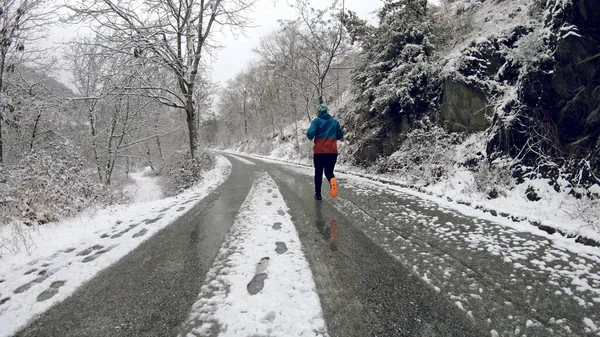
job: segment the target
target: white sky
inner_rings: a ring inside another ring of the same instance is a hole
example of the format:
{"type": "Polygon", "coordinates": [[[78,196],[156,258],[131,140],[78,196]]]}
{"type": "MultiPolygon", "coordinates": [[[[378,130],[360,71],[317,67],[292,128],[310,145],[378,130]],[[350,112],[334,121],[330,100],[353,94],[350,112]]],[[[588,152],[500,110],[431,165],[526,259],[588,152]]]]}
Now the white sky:
{"type": "MultiPolygon", "coordinates": [[[[214,36],[223,47],[216,54],[216,60],[212,60],[212,80],[223,84],[243,69],[254,56],[252,50],[258,45],[260,38],[279,28],[278,19],[295,19],[297,16],[286,0],[258,0],[256,6],[248,16],[253,20],[253,28],[248,28],[244,35],[235,37],[230,33],[226,34],[216,31],[214,36]]],[[[347,9],[357,12],[360,17],[374,21],[375,16],[374,11],[381,6],[382,0],[346,0],[345,5],[347,9]]],[[[57,44],[67,41],[76,36],[80,30],[76,27],[64,28],[54,27],[47,45],[57,44]]],[[[70,81],[70,73],[63,71],[58,74],[60,81],[66,84],[70,81]]],[[[315,7],[320,7],[331,2],[322,0],[311,0],[315,7]]],[[[58,44],[56,50],[57,52],[61,49],[58,44]]]]}
{"type": "MultiPolygon", "coordinates": [[[[252,49],[258,46],[261,37],[265,36],[279,27],[278,20],[283,19],[296,19],[297,15],[292,8],[288,5],[286,1],[259,0],[253,12],[250,16],[254,21],[256,28],[247,29],[245,36],[241,36],[236,39],[231,34],[224,36],[219,32],[223,39],[219,41],[225,47],[217,53],[217,61],[213,63],[213,79],[225,85],[225,81],[233,77],[244,68],[254,55],[252,49]]],[[[365,19],[374,20],[375,16],[374,11],[383,5],[381,0],[346,0],[345,5],[347,9],[357,12],[360,17],[365,19]]],[[[330,2],[321,0],[311,0],[315,7],[330,2]]]]}

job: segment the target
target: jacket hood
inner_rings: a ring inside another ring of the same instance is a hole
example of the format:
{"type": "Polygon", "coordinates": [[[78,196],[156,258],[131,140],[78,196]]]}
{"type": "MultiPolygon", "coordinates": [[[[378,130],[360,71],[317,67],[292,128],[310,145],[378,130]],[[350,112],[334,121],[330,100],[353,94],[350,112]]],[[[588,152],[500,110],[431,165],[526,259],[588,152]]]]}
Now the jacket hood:
{"type": "Polygon", "coordinates": [[[325,111],[323,111],[319,113],[318,118],[320,118],[326,120],[333,118],[330,116],[332,115],[327,114],[329,113],[325,111]]]}

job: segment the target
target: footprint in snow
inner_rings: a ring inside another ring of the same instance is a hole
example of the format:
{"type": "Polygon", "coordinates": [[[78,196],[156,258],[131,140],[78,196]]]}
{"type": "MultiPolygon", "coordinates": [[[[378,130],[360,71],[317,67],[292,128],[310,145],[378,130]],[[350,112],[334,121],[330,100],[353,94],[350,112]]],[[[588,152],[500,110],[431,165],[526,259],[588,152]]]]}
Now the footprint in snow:
{"type": "Polygon", "coordinates": [[[283,210],[281,210],[281,209],[277,211],[278,215],[282,216],[286,214],[283,210]]]}
{"type": "Polygon", "coordinates": [[[0,306],[4,304],[10,300],[10,297],[6,297],[0,300],[0,306]]]}
{"type": "Polygon", "coordinates": [[[146,234],[148,230],[144,228],[145,229],[142,229],[138,232],[133,235],[132,238],[136,238],[142,236],[146,234]]]}
{"type": "MultiPolygon", "coordinates": [[[[116,234],[112,235],[111,238],[112,239],[118,238],[130,231],[134,228],[138,226],[139,226],[140,223],[136,224],[133,224],[129,225],[129,227],[116,234]]],[[[148,219],[146,222],[148,223],[148,219]]],[[[157,218],[160,219],[160,218],[161,217],[157,218]]]]}
{"type": "Polygon", "coordinates": [[[168,206],[170,207],[167,207],[159,211],[159,213],[163,213],[171,209],[172,206],[168,206]]]}
{"type": "Polygon", "coordinates": [[[93,252],[93,251],[102,249],[105,247],[101,245],[95,245],[93,246],[88,248],[76,254],[76,256],[86,256],[93,252]]]}
{"type": "Polygon", "coordinates": [[[152,219],[145,220],[145,223],[148,224],[152,224],[160,220],[161,218],[162,220],[162,216],[159,216],[159,217],[152,219]]]}
{"type": "Polygon", "coordinates": [[[280,230],[282,225],[282,223],[281,222],[277,222],[271,227],[275,230],[280,230]]]}
{"type": "Polygon", "coordinates": [[[265,324],[268,323],[273,323],[273,322],[277,316],[276,312],[275,311],[271,311],[261,319],[261,323],[265,324]]]}
{"type": "Polygon", "coordinates": [[[92,255],[87,256],[87,257],[82,260],[83,263],[87,263],[93,261],[105,253],[111,250],[118,245],[114,245],[109,247],[98,251],[92,255]]]}
{"type": "Polygon", "coordinates": [[[247,287],[247,291],[252,295],[258,294],[264,287],[264,282],[266,279],[268,274],[266,273],[268,266],[270,258],[268,257],[263,257],[259,262],[256,268],[256,272],[252,280],[248,283],[247,287]]]}
{"type": "Polygon", "coordinates": [[[39,302],[45,301],[51,298],[58,293],[60,287],[65,286],[63,285],[67,282],[65,281],[56,281],[52,283],[48,289],[38,295],[37,300],[39,302]]]}
{"type": "Polygon", "coordinates": [[[44,275],[39,276],[35,279],[23,285],[22,285],[16,289],[14,291],[15,294],[19,294],[24,292],[28,290],[34,285],[42,282],[48,278],[48,276],[44,274],[44,275]]]}
{"type": "Polygon", "coordinates": [[[28,275],[33,273],[37,271],[39,269],[34,269],[36,268],[32,269],[24,273],[23,275],[28,275]]]}
{"type": "Polygon", "coordinates": [[[271,206],[272,204],[273,203],[269,201],[267,202],[266,203],[267,206],[271,206]]]}
{"type": "Polygon", "coordinates": [[[276,242],[276,249],[275,249],[278,254],[282,254],[288,251],[286,244],[283,242],[276,242]]]}

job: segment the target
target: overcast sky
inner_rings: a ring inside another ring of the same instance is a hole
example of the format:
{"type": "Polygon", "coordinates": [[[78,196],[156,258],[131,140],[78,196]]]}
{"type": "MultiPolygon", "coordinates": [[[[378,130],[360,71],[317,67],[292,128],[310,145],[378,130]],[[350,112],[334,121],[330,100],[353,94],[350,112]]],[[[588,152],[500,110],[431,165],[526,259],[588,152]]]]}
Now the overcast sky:
{"type": "MultiPolygon", "coordinates": [[[[244,68],[254,55],[252,49],[258,45],[260,38],[267,35],[279,27],[278,20],[283,19],[293,19],[297,18],[297,13],[288,5],[286,1],[259,0],[251,16],[256,27],[247,30],[246,35],[235,38],[231,36],[224,36],[221,34],[220,42],[225,47],[217,53],[217,59],[213,64],[213,80],[217,81],[223,84],[229,79],[233,77],[244,68]]],[[[367,19],[375,19],[374,11],[383,5],[381,0],[346,0],[345,5],[347,9],[357,12],[360,17],[367,19]]],[[[311,0],[316,7],[329,2],[322,0],[311,0]]]]}
{"type": "MultiPolygon", "coordinates": [[[[258,44],[261,37],[265,36],[279,27],[278,20],[283,19],[294,19],[298,16],[285,0],[258,0],[254,9],[248,15],[253,21],[253,28],[246,29],[245,36],[234,36],[216,31],[214,36],[223,47],[216,54],[216,60],[211,60],[213,69],[212,74],[213,80],[223,85],[228,80],[241,71],[254,56],[252,51],[258,44]]],[[[382,5],[381,0],[345,0],[346,8],[357,12],[360,17],[374,21],[374,11],[382,5]]],[[[45,44],[54,45],[58,57],[60,54],[60,43],[76,37],[78,33],[86,33],[76,29],[76,27],[64,28],[54,27],[52,31],[51,37],[45,44]]],[[[70,74],[64,71],[59,74],[59,80],[67,85],[70,80],[70,74]]],[[[316,8],[330,2],[325,0],[311,0],[316,8]]]]}

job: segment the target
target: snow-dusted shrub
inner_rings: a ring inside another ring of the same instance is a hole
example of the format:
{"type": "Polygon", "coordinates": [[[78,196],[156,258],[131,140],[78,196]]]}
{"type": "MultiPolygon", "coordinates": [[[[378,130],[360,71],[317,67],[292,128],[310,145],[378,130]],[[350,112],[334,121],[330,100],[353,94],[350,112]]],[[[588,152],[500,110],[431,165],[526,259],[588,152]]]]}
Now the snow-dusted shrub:
{"type": "Polygon", "coordinates": [[[202,180],[204,172],[215,167],[216,161],[214,154],[207,151],[201,151],[196,154],[194,159],[190,158],[189,153],[186,151],[173,154],[167,162],[168,163],[164,169],[159,183],[165,196],[173,196],[178,194],[191,187],[198,182],[202,180]]]}
{"type": "Polygon", "coordinates": [[[454,149],[463,136],[459,134],[452,134],[448,133],[440,126],[429,121],[430,120],[426,118],[415,124],[415,128],[407,134],[405,139],[400,146],[397,151],[387,158],[383,159],[376,165],[378,172],[382,173],[387,172],[400,173],[410,184],[431,184],[448,178],[454,174],[454,149]]]}
{"type": "Polygon", "coordinates": [[[68,216],[72,216],[81,211],[94,205],[105,205],[123,201],[124,196],[112,192],[110,188],[98,183],[93,172],[86,169],[84,161],[77,150],[68,145],[55,145],[51,144],[48,148],[32,152],[20,161],[19,165],[9,166],[0,166],[0,223],[6,224],[13,221],[31,225],[44,224],[68,216]]]}
{"type": "Polygon", "coordinates": [[[489,162],[488,160],[484,160],[479,163],[474,176],[475,187],[477,191],[482,193],[492,200],[500,196],[506,196],[506,191],[510,190],[514,185],[514,179],[512,176],[512,172],[509,166],[499,161],[489,162]]]}

